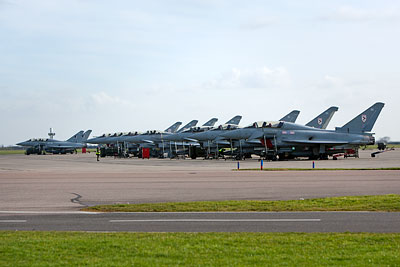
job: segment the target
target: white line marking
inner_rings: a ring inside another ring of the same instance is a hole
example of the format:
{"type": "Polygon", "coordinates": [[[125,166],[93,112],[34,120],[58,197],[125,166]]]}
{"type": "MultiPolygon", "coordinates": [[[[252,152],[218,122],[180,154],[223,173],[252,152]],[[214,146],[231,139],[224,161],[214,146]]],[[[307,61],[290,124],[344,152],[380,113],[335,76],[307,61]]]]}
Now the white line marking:
{"type": "Polygon", "coordinates": [[[0,220],[0,223],[24,223],[28,221],[25,220],[0,220]]]}
{"type": "Polygon", "coordinates": [[[95,212],[77,211],[0,211],[0,214],[100,214],[103,212],[95,212]]]}
{"type": "Polygon", "coordinates": [[[322,220],[320,219],[136,219],[134,220],[109,220],[110,223],[135,222],[319,222],[322,220]]]}

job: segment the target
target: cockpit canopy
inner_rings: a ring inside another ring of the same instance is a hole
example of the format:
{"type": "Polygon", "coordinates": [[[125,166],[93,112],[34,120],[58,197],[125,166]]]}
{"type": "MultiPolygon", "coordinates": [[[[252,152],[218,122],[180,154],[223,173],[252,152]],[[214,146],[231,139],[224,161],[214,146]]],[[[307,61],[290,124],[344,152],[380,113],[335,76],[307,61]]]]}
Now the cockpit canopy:
{"type": "Polygon", "coordinates": [[[111,136],[113,137],[117,137],[127,134],[122,132],[118,132],[116,133],[115,133],[111,136]]]}
{"type": "Polygon", "coordinates": [[[207,126],[199,126],[195,127],[192,127],[182,132],[189,132],[191,133],[202,132],[213,129],[215,127],[207,126]]]}
{"type": "Polygon", "coordinates": [[[211,130],[232,130],[237,129],[240,127],[237,125],[229,124],[223,124],[225,125],[220,125],[216,128],[211,130]]]}
{"type": "Polygon", "coordinates": [[[124,136],[134,136],[139,135],[142,133],[135,131],[133,132],[129,132],[124,134],[124,136]]]}
{"type": "Polygon", "coordinates": [[[28,142],[45,142],[49,140],[48,138],[32,138],[27,141],[28,142]]]}
{"type": "Polygon", "coordinates": [[[279,121],[257,121],[247,126],[246,128],[281,128],[283,124],[283,122],[279,121]]]}
{"type": "Polygon", "coordinates": [[[162,131],[154,130],[150,130],[148,131],[143,135],[145,135],[160,134],[161,132],[162,131]]]}

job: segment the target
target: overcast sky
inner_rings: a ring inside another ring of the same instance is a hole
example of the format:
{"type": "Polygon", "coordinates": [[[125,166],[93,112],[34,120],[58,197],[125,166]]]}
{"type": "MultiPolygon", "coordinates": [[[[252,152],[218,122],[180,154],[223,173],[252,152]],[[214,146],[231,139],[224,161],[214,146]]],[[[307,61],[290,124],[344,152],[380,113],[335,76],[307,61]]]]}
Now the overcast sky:
{"type": "Polygon", "coordinates": [[[108,132],[157,129],[163,130],[176,121],[186,122],[197,118],[200,125],[212,117],[220,118],[218,123],[223,123],[238,113],[243,116],[241,126],[260,120],[277,120],[295,108],[301,111],[297,122],[304,124],[333,104],[339,107],[328,128],[341,126],[378,100],[386,104],[373,130],[377,137],[390,136],[392,140],[400,140],[400,1],[309,1],[161,0],[157,1],[45,0],[0,0],[0,145],[10,145],[34,137],[46,137],[50,126],[55,129],[57,139],[66,139],[79,130],[93,129],[93,136],[108,132]]]}

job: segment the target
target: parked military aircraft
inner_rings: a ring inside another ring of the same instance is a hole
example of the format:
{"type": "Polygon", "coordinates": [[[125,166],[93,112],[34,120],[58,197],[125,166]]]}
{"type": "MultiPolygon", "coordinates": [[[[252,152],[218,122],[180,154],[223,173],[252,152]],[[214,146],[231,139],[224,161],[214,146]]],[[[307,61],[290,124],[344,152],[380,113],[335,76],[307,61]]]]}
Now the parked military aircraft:
{"type": "MultiPolygon", "coordinates": [[[[233,155],[233,149],[236,148],[236,154],[235,152],[237,158],[244,158],[249,157],[253,154],[260,154],[261,152],[266,150],[265,145],[263,145],[260,139],[239,139],[231,138],[231,132],[224,132],[220,138],[230,139],[229,140],[231,143],[231,149],[230,154],[233,155]]],[[[339,108],[332,106],[317,116],[312,120],[305,125],[316,128],[325,129],[329,123],[331,119],[334,114],[339,108]]],[[[291,121],[287,120],[287,115],[278,121],[283,121],[295,123],[295,119],[291,121]]],[[[249,127],[244,127],[246,128],[242,128],[242,133],[246,132],[249,127]]],[[[264,126],[267,124],[264,122],[264,126]]],[[[234,134],[236,136],[236,130],[234,134]]],[[[250,130],[253,131],[253,129],[250,130]]]]}
{"type": "Polygon", "coordinates": [[[237,140],[244,139],[248,142],[254,140],[259,140],[265,148],[265,155],[269,155],[274,159],[279,157],[280,159],[290,157],[305,157],[325,159],[330,155],[340,152],[335,148],[339,145],[349,145],[355,147],[374,143],[374,138],[370,132],[384,105],[383,103],[377,102],[342,127],[331,130],[320,129],[288,122],[270,121],[256,122],[245,128],[223,133],[224,138],[237,140]]]}
{"type": "Polygon", "coordinates": [[[202,127],[191,127],[188,129],[182,131],[178,131],[177,133],[165,136],[163,140],[170,141],[181,142],[186,141],[190,141],[185,138],[188,138],[195,133],[206,131],[212,129],[214,125],[218,119],[216,118],[212,118],[201,126],[202,127]]]}
{"type": "MultiPolygon", "coordinates": [[[[229,121],[225,124],[211,130],[193,133],[187,136],[185,140],[188,141],[201,143],[202,147],[207,149],[207,155],[210,155],[211,151],[215,150],[218,155],[219,148],[227,146],[232,146],[232,143],[227,140],[223,137],[221,135],[226,132],[241,128],[238,125],[242,116],[237,116],[229,121]],[[237,122],[236,124],[228,123],[228,122],[237,122]]],[[[284,121],[295,122],[300,112],[299,110],[294,110],[280,119],[284,121]]],[[[233,148],[231,147],[231,151],[233,148]]]]}
{"type": "Polygon", "coordinates": [[[87,142],[87,143],[96,144],[111,144],[122,143],[124,138],[130,136],[134,136],[142,134],[141,132],[134,131],[125,133],[121,132],[112,134],[104,134],[100,136],[93,138],[89,139],[87,142]]]}
{"type": "Polygon", "coordinates": [[[65,141],[61,141],[53,139],[45,138],[36,138],[30,139],[26,141],[18,143],[17,145],[28,147],[26,154],[42,154],[45,152],[56,154],[60,154],[73,153],[76,149],[85,147],[88,138],[92,130],[89,130],[85,132],[81,131],[77,133],[67,140],[65,141]]]}
{"type": "Polygon", "coordinates": [[[164,131],[154,130],[150,130],[145,133],[138,135],[132,136],[128,136],[122,141],[126,142],[138,144],[146,143],[147,144],[153,145],[157,142],[163,141],[163,136],[170,135],[176,132],[177,128],[183,123],[181,122],[177,122],[165,130],[164,131]]]}

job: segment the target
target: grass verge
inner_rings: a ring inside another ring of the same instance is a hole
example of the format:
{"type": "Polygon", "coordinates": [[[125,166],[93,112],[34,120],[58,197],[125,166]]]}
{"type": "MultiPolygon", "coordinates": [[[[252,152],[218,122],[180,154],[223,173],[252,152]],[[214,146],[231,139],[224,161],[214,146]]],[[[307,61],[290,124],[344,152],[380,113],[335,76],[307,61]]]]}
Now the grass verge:
{"type": "Polygon", "coordinates": [[[21,154],[25,154],[25,150],[14,150],[0,149],[0,155],[12,155],[21,154]]]}
{"type": "Polygon", "coordinates": [[[148,203],[142,204],[126,204],[102,205],[85,208],[86,211],[109,212],[232,212],[247,211],[260,212],[271,211],[275,212],[284,211],[363,211],[400,212],[400,195],[393,194],[389,195],[369,196],[359,196],[337,197],[299,200],[273,201],[244,200],[232,201],[209,201],[187,202],[148,203]]]}
{"type": "Polygon", "coordinates": [[[400,234],[346,233],[314,233],[310,234],[298,233],[148,233],[93,233],[71,232],[22,232],[0,231],[0,266],[47,266],[51,265],[64,266],[163,266],[179,265],[200,266],[247,266],[251,265],[262,266],[280,265],[299,266],[321,266],[325,265],[346,266],[396,266],[400,265],[400,234]]]}

